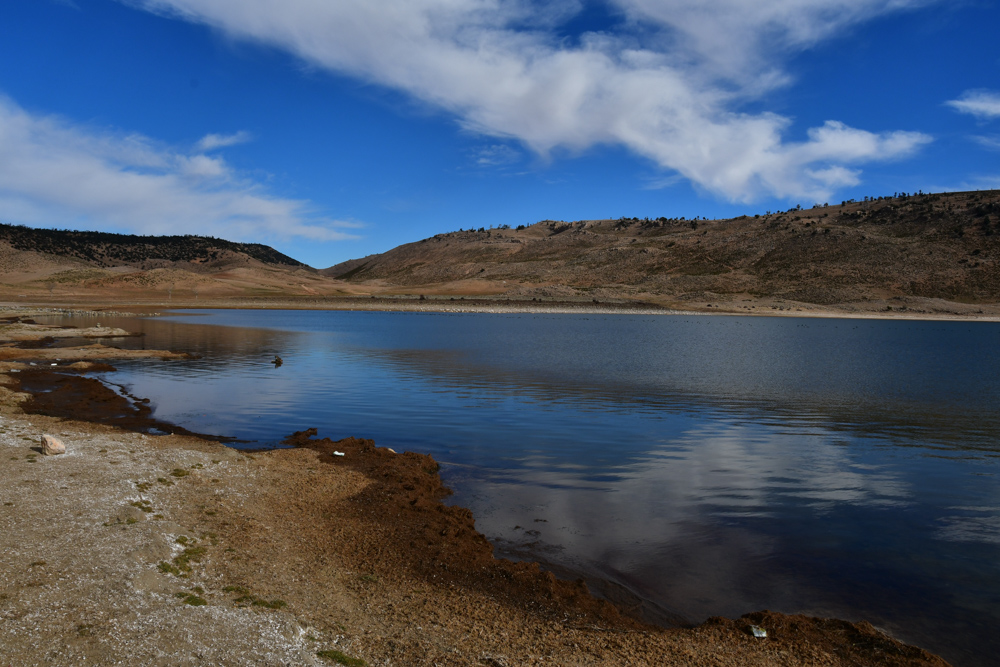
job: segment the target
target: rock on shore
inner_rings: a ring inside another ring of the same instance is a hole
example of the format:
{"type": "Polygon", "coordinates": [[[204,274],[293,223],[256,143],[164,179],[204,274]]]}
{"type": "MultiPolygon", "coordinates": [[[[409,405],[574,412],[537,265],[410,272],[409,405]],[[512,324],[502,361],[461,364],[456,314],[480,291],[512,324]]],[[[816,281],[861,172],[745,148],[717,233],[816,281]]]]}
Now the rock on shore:
{"type": "Polygon", "coordinates": [[[43,435],[41,438],[41,445],[42,453],[46,455],[57,455],[66,453],[66,449],[65,445],[61,440],[49,435],[43,435]]]}

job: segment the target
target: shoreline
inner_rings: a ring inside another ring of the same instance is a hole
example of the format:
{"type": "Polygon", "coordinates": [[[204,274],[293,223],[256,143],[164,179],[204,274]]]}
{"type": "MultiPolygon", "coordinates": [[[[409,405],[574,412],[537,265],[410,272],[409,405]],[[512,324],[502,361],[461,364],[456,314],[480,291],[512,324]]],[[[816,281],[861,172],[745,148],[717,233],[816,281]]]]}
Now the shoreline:
{"type": "Polygon", "coordinates": [[[952,306],[976,307],[979,312],[918,312],[900,307],[896,310],[851,310],[803,304],[768,310],[750,310],[748,306],[726,306],[713,304],[703,308],[688,309],[671,307],[645,302],[620,300],[599,302],[563,301],[536,302],[498,298],[469,298],[461,301],[436,297],[421,300],[415,297],[382,298],[364,297],[339,297],[320,300],[270,299],[262,300],[228,299],[180,302],[117,302],[83,299],[75,303],[63,302],[35,306],[12,302],[0,302],[0,317],[3,313],[32,312],[45,315],[169,316],[171,311],[206,310],[310,310],[364,312],[411,312],[453,314],[481,313],[486,314],[523,314],[632,315],[655,316],[728,316],[835,319],[922,321],[1000,322],[1000,306],[990,306],[991,314],[983,312],[979,305],[948,303],[952,306]]]}
{"type": "Polygon", "coordinates": [[[866,663],[944,665],[937,657],[889,638],[867,624],[760,612],[734,620],[714,618],[694,628],[659,629],[628,618],[609,603],[595,599],[581,582],[561,581],[532,563],[495,560],[492,547],[476,529],[470,511],[441,503],[447,493],[429,455],[393,452],[357,438],[333,441],[304,430],[291,439],[296,448],[250,453],[186,436],[148,436],[108,426],[23,413],[23,396],[11,390],[12,370],[26,371],[27,357],[0,362],[0,456],[4,456],[0,521],[6,572],[0,591],[0,652],[16,649],[24,664],[39,664],[53,655],[132,660],[133,664],[178,664],[194,650],[217,664],[275,664],[279,658],[302,664],[332,664],[333,650],[375,664],[616,664],[827,665],[866,663]],[[69,454],[45,458],[31,448],[43,432],[65,439],[69,454]],[[766,641],[749,635],[750,623],[769,629],[766,641]],[[111,586],[111,607],[100,599],[101,586],[111,586]],[[127,609],[143,609],[150,620],[135,619],[127,609]],[[35,496],[11,495],[19,487],[38,492],[35,496]],[[38,614],[61,622],[37,624],[38,614]]]}

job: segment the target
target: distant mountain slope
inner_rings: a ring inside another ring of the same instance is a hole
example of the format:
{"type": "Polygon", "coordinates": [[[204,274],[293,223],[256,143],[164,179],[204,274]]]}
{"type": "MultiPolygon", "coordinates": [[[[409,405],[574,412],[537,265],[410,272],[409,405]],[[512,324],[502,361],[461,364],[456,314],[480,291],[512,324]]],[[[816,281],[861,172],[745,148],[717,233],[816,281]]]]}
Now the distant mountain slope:
{"type": "Polygon", "coordinates": [[[253,299],[310,299],[342,296],[344,283],[322,276],[314,269],[265,245],[252,243],[239,243],[202,236],[139,236],[107,233],[47,230],[0,224],[0,300],[10,299],[58,302],[146,303],[201,304],[206,299],[228,300],[253,299]]]}
{"type": "Polygon", "coordinates": [[[565,295],[556,288],[572,288],[576,294],[598,293],[628,297],[667,296],[680,299],[698,299],[712,294],[781,297],[820,305],[907,296],[978,302],[1000,301],[1000,190],[891,197],[725,220],[643,219],[593,220],[570,223],[546,221],[523,227],[446,233],[322,270],[322,274],[360,285],[397,285],[411,290],[439,286],[438,293],[456,292],[464,284],[520,296],[565,295]]]}
{"type": "Polygon", "coordinates": [[[252,243],[238,243],[209,237],[193,236],[142,236],[97,232],[38,229],[0,223],[0,242],[5,242],[16,250],[76,259],[97,267],[128,266],[141,269],[164,268],[179,262],[192,263],[216,263],[243,257],[266,264],[287,267],[307,267],[304,264],[265,245],[252,243]]]}

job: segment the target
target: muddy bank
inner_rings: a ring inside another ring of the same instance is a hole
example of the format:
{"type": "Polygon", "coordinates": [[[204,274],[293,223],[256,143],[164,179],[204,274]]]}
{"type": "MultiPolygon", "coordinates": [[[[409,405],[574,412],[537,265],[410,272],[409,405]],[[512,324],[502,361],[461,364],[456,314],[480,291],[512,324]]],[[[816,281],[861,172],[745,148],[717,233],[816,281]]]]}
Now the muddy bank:
{"type": "Polygon", "coordinates": [[[0,318],[0,371],[20,368],[17,362],[23,362],[31,366],[41,364],[67,366],[75,362],[92,362],[96,360],[133,359],[154,358],[164,360],[179,360],[192,358],[189,354],[160,350],[128,350],[92,340],[104,340],[110,343],[116,339],[129,338],[141,335],[118,328],[100,326],[99,322],[90,327],[63,327],[39,324],[22,313],[0,318]],[[54,345],[57,340],[62,341],[59,346],[54,345]]]}
{"type": "Polygon", "coordinates": [[[323,463],[359,472],[372,482],[353,499],[357,519],[368,523],[370,531],[378,531],[389,516],[392,539],[386,544],[380,544],[370,560],[387,559],[424,580],[437,579],[437,583],[481,590],[523,608],[546,605],[554,611],[567,610],[628,628],[638,629],[645,626],[630,619],[609,603],[591,596],[583,580],[569,581],[557,579],[552,573],[543,571],[536,563],[512,561],[494,558],[492,544],[476,530],[474,517],[468,509],[444,504],[451,491],[441,483],[437,463],[431,456],[412,452],[396,453],[367,439],[349,438],[337,441],[315,438],[316,428],[287,437],[286,443],[318,452],[323,463]]]}
{"type": "Polygon", "coordinates": [[[48,367],[31,367],[22,370],[13,377],[13,389],[31,396],[20,405],[24,413],[101,424],[129,431],[157,435],[182,435],[225,443],[236,443],[237,438],[197,433],[180,426],[153,418],[149,399],[132,396],[120,387],[118,392],[97,379],[69,373],[75,372],[105,372],[115,370],[108,364],[81,364],[75,368],[69,367],[57,372],[48,367]]]}
{"type": "Polygon", "coordinates": [[[119,328],[96,326],[83,328],[43,325],[24,315],[11,315],[0,319],[0,372],[5,372],[9,378],[8,387],[27,396],[19,408],[24,413],[102,424],[140,433],[185,435],[229,443],[234,439],[195,433],[182,427],[153,419],[149,400],[129,395],[122,387],[117,391],[100,381],[81,374],[113,371],[114,367],[105,362],[110,360],[133,359],[183,360],[193,358],[189,354],[158,350],[125,350],[100,343],[81,342],[73,345],[75,340],[112,339],[139,336],[119,328]],[[57,340],[64,342],[62,346],[53,346],[57,340]]]}

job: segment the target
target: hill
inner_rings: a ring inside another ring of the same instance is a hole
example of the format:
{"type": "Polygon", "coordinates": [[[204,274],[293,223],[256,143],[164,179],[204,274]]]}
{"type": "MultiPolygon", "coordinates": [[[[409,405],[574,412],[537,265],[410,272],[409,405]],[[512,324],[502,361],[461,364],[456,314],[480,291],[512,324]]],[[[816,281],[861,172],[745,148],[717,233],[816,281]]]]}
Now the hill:
{"type": "Polygon", "coordinates": [[[566,222],[549,220],[516,227],[482,228],[446,233],[317,271],[267,246],[196,236],[158,237],[35,229],[0,224],[0,292],[17,301],[84,302],[190,305],[382,309],[491,308],[499,301],[535,305],[633,307],[637,304],[688,310],[731,311],[896,312],[1000,317],[1000,190],[935,194],[899,195],[716,220],[658,217],[566,222]]]}
{"type": "Polygon", "coordinates": [[[39,253],[77,259],[97,267],[130,266],[141,269],[162,268],[180,262],[211,265],[227,259],[231,261],[244,257],[268,264],[293,267],[307,266],[265,245],[253,243],[238,243],[210,237],[192,236],[141,236],[100,232],[40,229],[17,225],[0,224],[0,242],[5,242],[14,250],[39,253]]]}
{"type": "Polygon", "coordinates": [[[93,299],[116,302],[137,300],[159,302],[189,301],[211,297],[226,298],[338,294],[334,282],[320,275],[314,269],[263,244],[241,243],[203,236],[141,236],[98,232],[40,229],[0,224],[0,290],[12,296],[31,298],[41,295],[48,299],[72,300],[93,299]]]}
{"type": "Polygon", "coordinates": [[[501,294],[524,298],[582,297],[640,299],[665,304],[748,303],[777,300],[824,306],[902,301],[916,304],[940,301],[990,305],[1000,301],[1000,190],[938,194],[901,195],[719,220],[671,218],[623,218],[615,220],[545,221],[527,226],[461,231],[444,234],[321,270],[322,274],[355,284],[385,289],[391,286],[434,294],[501,294]]]}

